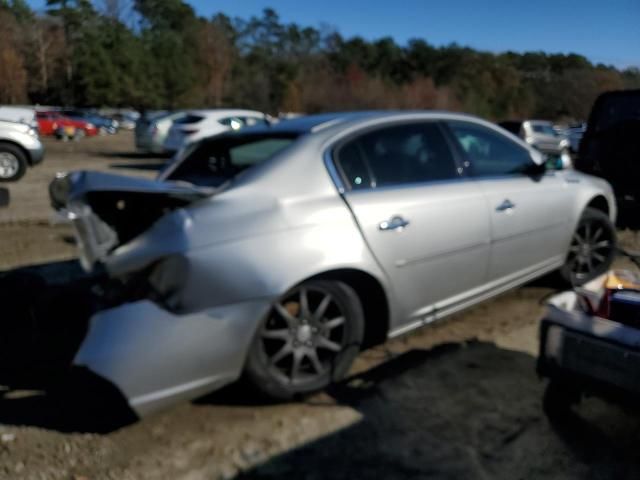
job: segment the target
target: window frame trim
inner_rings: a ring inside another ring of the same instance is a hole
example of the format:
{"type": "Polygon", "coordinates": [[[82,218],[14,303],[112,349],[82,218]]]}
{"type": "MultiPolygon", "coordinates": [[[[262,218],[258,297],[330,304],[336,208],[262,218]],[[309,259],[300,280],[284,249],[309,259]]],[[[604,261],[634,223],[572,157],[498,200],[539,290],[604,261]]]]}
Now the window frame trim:
{"type": "Polygon", "coordinates": [[[324,156],[329,173],[341,194],[352,192],[361,192],[381,190],[389,190],[427,186],[433,184],[452,183],[471,178],[466,172],[461,157],[454,147],[455,142],[451,141],[442,118],[433,118],[435,119],[409,120],[404,119],[386,123],[366,126],[345,136],[326,148],[324,156]],[[338,155],[340,150],[348,143],[364,135],[378,130],[405,125],[423,125],[425,124],[435,124],[439,131],[450,153],[455,166],[456,176],[448,179],[430,180],[401,183],[393,185],[378,186],[376,177],[372,170],[366,157],[362,158],[371,179],[370,188],[354,189],[342,168],[338,155]]]}

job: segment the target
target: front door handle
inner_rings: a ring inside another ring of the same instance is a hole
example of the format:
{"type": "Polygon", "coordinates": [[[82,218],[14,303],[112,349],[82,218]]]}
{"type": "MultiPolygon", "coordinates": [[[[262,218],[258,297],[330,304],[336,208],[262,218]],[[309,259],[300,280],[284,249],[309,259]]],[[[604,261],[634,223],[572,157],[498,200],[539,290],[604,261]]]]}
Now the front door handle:
{"type": "Polygon", "coordinates": [[[501,204],[496,207],[496,211],[500,212],[504,211],[508,211],[514,209],[516,205],[512,203],[509,199],[505,199],[501,204]]]}
{"type": "Polygon", "coordinates": [[[380,222],[379,226],[379,230],[383,231],[392,230],[398,230],[400,231],[409,225],[409,221],[400,216],[393,216],[391,219],[380,222]]]}

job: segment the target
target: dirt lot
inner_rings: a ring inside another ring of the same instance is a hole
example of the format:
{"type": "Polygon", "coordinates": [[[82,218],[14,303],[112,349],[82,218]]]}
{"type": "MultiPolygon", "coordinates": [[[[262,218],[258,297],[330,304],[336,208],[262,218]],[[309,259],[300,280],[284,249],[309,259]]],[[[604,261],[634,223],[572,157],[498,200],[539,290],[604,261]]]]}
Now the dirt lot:
{"type": "MultiPolygon", "coordinates": [[[[455,317],[361,354],[350,380],[301,403],[263,405],[235,387],[107,432],[96,433],[43,391],[0,390],[0,479],[170,479],[193,480],[241,477],[246,478],[469,478],[640,479],[640,458],[636,453],[640,430],[640,416],[590,398],[577,409],[577,415],[561,426],[552,426],[541,412],[542,382],[534,375],[537,323],[542,311],[539,301],[553,290],[544,280],[509,293],[455,317]]],[[[151,176],[163,160],[132,155],[132,135],[123,132],[117,136],[88,139],[79,143],[49,143],[46,161],[11,188],[12,206],[0,211],[0,270],[49,262],[48,273],[69,265],[55,262],[73,258],[74,248],[69,228],[52,224],[46,191],[47,182],[57,171],[82,168],[151,176]]],[[[627,246],[640,246],[639,233],[625,230],[621,235],[627,246]]]]}

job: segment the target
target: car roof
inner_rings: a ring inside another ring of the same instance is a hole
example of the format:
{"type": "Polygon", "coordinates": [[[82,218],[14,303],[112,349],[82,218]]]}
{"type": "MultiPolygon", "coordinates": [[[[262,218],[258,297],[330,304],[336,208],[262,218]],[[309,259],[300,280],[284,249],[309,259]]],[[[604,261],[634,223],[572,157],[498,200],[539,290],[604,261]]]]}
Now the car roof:
{"type": "Polygon", "coordinates": [[[201,115],[212,118],[219,117],[239,115],[243,115],[264,116],[263,112],[245,109],[196,109],[186,111],[187,114],[197,115],[201,115]]]}
{"type": "Polygon", "coordinates": [[[248,127],[238,130],[233,134],[252,133],[281,133],[302,134],[327,132],[328,134],[333,132],[373,121],[380,121],[434,119],[462,120],[483,121],[477,117],[467,114],[433,110],[377,110],[373,111],[354,111],[336,112],[308,115],[280,121],[269,125],[260,125],[248,127]]]}

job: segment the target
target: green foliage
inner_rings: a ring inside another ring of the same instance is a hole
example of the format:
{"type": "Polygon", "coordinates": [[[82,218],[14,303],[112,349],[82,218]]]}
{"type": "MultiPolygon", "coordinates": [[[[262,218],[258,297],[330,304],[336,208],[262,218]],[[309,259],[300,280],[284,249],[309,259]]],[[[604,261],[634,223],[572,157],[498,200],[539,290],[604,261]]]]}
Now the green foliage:
{"type": "MultiPolygon", "coordinates": [[[[31,101],[88,106],[132,106],[138,108],[166,108],[228,106],[249,107],[275,113],[282,110],[310,112],[356,108],[442,108],[468,111],[495,120],[520,117],[560,117],[585,118],[595,97],[604,90],[640,87],[640,70],[632,67],[622,71],[606,65],[594,65],[581,55],[538,52],[493,54],[454,44],[436,48],[423,39],[412,39],[403,47],[387,36],[371,42],[359,37],[345,38],[334,31],[284,23],[272,8],[248,19],[232,18],[220,13],[208,19],[202,18],[183,0],[113,0],[105,13],[97,11],[90,0],[47,0],[47,14],[37,16],[24,0],[0,0],[0,13],[10,16],[12,28],[5,42],[6,55],[21,70],[13,76],[21,81],[9,98],[29,97],[31,101]],[[127,19],[120,18],[124,3],[133,7],[127,19]]],[[[6,72],[4,79],[6,86],[16,84],[6,72]]]]}

